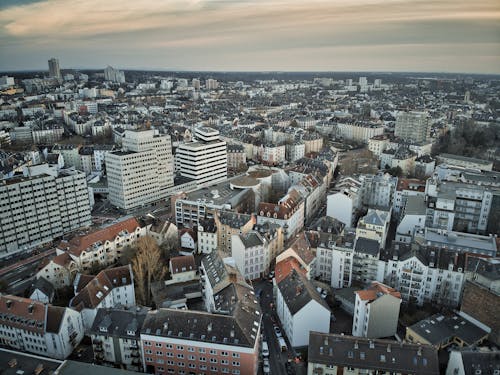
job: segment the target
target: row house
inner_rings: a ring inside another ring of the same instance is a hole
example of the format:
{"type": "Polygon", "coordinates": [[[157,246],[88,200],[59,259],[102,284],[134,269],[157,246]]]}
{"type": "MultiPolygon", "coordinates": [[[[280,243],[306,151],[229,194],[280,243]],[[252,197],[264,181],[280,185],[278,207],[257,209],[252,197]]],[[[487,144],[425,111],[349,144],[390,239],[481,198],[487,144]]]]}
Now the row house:
{"type": "Polygon", "coordinates": [[[107,266],[116,262],[120,257],[123,250],[126,246],[132,246],[142,236],[146,235],[146,228],[142,228],[139,223],[135,218],[129,218],[101,229],[82,235],[77,235],[68,241],[61,241],[56,250],[58,255],[64,252],[68,253],[72,259],[77,264],[79,271],[87,271],[96,266],[107,266]]]}
{"type": "Polygon", "coordinates": [[[230,211],[222,211],[219,213],[215,213],[214,219],[217,230],[217,239],[218,249],[226,254],[230,254],[232,247],[232,235],[245,234],[251,230],[256,223],[256,219],[254,215],[243,214],[230,211]]]}
{"type": "Polygon", "coordinates": [[[297,234],[304,227],[304,201],[296,190],[290,189],[287,194],[276,203],[270,203],[260,202],[258,209],[257,224],[261,224],[268,222],[282,226],[284,231],[285,240],[289,239],[297,234]]]}
{"type": "Polygon", "coordinates": [[[79,312],[82,317],[84,329],[88,330],[92,325],[99,308],[108,308],[120,306],[129,307],[136,306],[133,273],[130,265],[103,270],[95,276],[78,274],[74,283],[75,296],[70,300],[69,307],[79,312]]]}
{"type": "Polygon", "coordinates": [[[10,295],[0,295],[0,343],[15,350],[28,352],[38,355],[59,359],[66,359],[79,344],[84,334],[82,320],[80,314],[72,309],[54,306],[34,300],[10,295]]]}
{"type": "Polygon", "coordinates": [[[128,370],[135,371],[141,371],[143,362],[142,355],[142,344],[140,338],[140,331],[147,313],[148,309],[139,307],[135,309],[111,308],[102,308],[98,309],[94,322],[88,333],[91,339],[94,358],[97,363],[110,366],[119,366],[128,370]]]}

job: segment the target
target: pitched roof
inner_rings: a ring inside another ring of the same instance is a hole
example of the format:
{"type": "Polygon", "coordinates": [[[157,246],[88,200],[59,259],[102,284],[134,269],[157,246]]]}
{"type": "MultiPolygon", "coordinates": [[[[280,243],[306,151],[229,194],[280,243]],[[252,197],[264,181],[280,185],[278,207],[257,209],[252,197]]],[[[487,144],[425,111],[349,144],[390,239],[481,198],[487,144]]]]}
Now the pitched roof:
{"type": "Polygon", "coordinates": [[[46,311],[47,307],[44,303],[30,299],[9,295],[0,295],[0,324],[3,324],[32,332],[43,333],[45,328],[46,311]]]}
{"type": "Polygon", "coordinates": [[[103,243],[107,241],[112,241],[122,232],[133,233],[140,225],[136,218],[129,218],[127,219],[98,230],[92,232],[85,235],[78,235],[74,237],[68,242],[62,241],[60,245],[62,247],[67,247],[68,251],[75,256],[79,257],[83,251],[84,251],[97,242],[103,243]]]}
{"type": "Polygon", "coordinates": [[[367,300],[371,302],[384,295],[388,294],[393,296],[393,297],[401,299],[401,293],[397,291],[391,287],[376,281],[374,281],[369,287],[363,290],[358,291],[354,292],[357,293],[361,300],[367,300]]]}
{"type": "Polygon", "coordinates": [[[290,257],[277,263],[275,267],[275,279],[276,283],[280,283],[284,279],[294,270],[304,275],[305,276],[307,272],[295,258],[290,257]]]}
{"type": "Polygon", "coordinates": [[[371,339],[346,335],[330,334],[310,332],[308,352],[308,362],[313,363],[343,367],[351,367],[393,373],[401,373],[415,375],[439,375],[439,364],[437,351],[434,347],[427,345],[420,345],[380,339],[371,339]]]}
{"type": "Polygon", "coordinates": [[[278,288],[291,314],[294,315],[310,302],[313,300],[317,302],[326,309],[330,311],[329,307],[321,297],[310,281],[305,276],[293,269],[287,277],[282,280],[278,285],[278,288]]]}
{"type": "Polygon", "coordinates": [[[170,260],[170,270],[171,274],[174,274],[196,270],[196,266],[194,256],[192,255],[188,255],[186,256],[182,256],[172,257],[170,260]]]}
{"type": "Polygon", "coordinates": [[[113,288],[133,284],[133,277],[130,265],[103,270],[90,281],[70,302],[69,307],[79,311],[83,310],[85,308],[92,309],[96,308],[111,291],[113,288]]]}

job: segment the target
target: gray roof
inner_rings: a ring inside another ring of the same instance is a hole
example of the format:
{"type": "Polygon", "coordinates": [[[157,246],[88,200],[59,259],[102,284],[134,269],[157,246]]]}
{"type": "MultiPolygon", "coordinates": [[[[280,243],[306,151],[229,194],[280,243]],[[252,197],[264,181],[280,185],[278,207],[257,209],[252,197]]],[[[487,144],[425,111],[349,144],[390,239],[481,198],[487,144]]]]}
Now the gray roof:
{"type": "Polygon", "coordinates": [[[258,232],[254,231],[251,231],[246,234],[243,234],[239,235],[239,237],[245,247],[245,248],[249,248],[263,245],[264,241],[258,232]]]}
{"type": "Polygon", "coordinates": [[[365,224],[369,224],[381,226],[385,225],[385,223],[389,221],[389,212],[387,211],[378,210],[374,209],[369,209],[367,213],[362,219],[362,220],[365,224]]]}
{"type": "Polygon", "coordinates": [[[321,297],[310,281],[304,276],[293,269],[291,273],[278,284],[278,288],[291,314],[294,315],[298,312],[311,301],[314,300],[330,312],[329,307],[321,297]]]}
{"type": "Polygon", "coordinates": [[[221,223],[225,225],[229,225],[231,228],[238,229],[245,225],[246,224],[252,219],[252,215],[238,213],[230,211],[222,211],[219,215],[219,219],[221,223]]]}
{"type": "Polygon", "coordinates": [[[149,309],[139,307],[135,309],[133,308],[128,310],[116,308],[99,308],[98,310],[92,326],[89,331],[89,334],[110,336],[117,337],[138,339],[140,335],[140,329],[146,316],[146,314],[149,309]],[[135,332],[134,335],[128,335],[129,330],[135,332]],[[105,332],[101,331],[101,328],[106,328],[105,332]]]}
{"type": "Polygon", "coordinates": [[[67,360],[61,366],[58,370],[58,375],[90,375],[88,374],[97,375],[137,375],[137,372],[121,369],[117,369],[106,366],[101,366],[93,364],[82,362],[67,360]]]}
{"type": "Polygon", "coordinates": [[[418,195],[414,196],[408,196],[406,200],[406,205],[404,211],[405,215],[425,215],[426,213],[426,205],[424,201],[424,196],[418,195]]]}
{"type": "Polygon", "coordinates": [[[488,332],[485,331],[464,318],[456,314],[445,316],[440,314],[436,314],[428,318],[420,321],[407,328],[413,331],[432,345],[440,346],[447,343],[455,337],[460,338],[467,345],[472,345],[476,343],[487,336],[488,336],[488,332]]]}
{"type": "Polygon", "coordinates": [[[467,258],[466,271],[476,273],[488,279],[493,281],[500,280],[500,258],[486,258],[469,256],[467,258]]]}
{"type": "Polygon", "coordinates": [[[257,333],[260,328],[262,314],[259,305],[252,288],[248,284],[243,285],[238,282],[232,282],[215,295],[217,313],[213,313],[202,311],[167,309],[160,309],[149,312],[144,322],[141,332],[143,334],[221,344],[249,347],[253,348],[257,339],[257,333]]]}
{"type": "Polygon", "coordinates": [[[488,351],[482,351],[475,349],[466,349],[461,351],[462,361],[464,368],[465,374],[477,374],[479,369],[481,375],[491,375],[495,374],[495,371],[500,371],[500,351],[496,350],[488,351]]]}
{"type": "Polygon", "coordinates": [[[442,153],[438,155],[438,158],[442,158],[454,160],[476,163],[477,164],[488,165],[492,163],[491,161],[484,160],[476,158],[461,156],[463,155],[458,155],[442,153]]]}
{"type": "Polygon", "coordinates": [[[2,375],[19,375],[19,371],[23,371],[26,375],[35,373],[35,369],[41,364],[45,370],[40,374],[43,375],[48,374],[54,371],[62,365],[62,361],[51,359],[11,350],[0,348],[0,367],[2,375]],[[16,363],[16,366],[10,368],[9,362],[14,363],[14,359],[16,363]]]}
{"type": "Polygon", "coordinates": [[[460,251],[471,251],[485,253],[486,255],[495,256],[497,251],[496,239],[495,237],[483,236],[459,232],[449,231],[430,228],[425,228],[425,233],[424,235],[425,241],[430,241],[431,245],[446,246],[452,249],[463,249],[460,251]]]}
{"type": "Polygon", "coordinates": [[[225,265],[222,259],[216,252],[212,252],[204,257],[201,262],[203,267],[204,268],[209,281],[211,285],[214,290],[216,285],[225,281],[228,277],[225,265]]]}
{"type": "Polygon", "coordinates": [[[367,254],[373,256],[378,256],[380,249],[380,244],[379,242],[375,240],[362,237],[359,237],[356,241],[355,248],[355,252],[367,254]]]}
{"type": "Polygon", "coordinates": [[[351,367],[370,370],[379,370],[384,372],[423,375],[439,375],[439,368],[437,350],[431,346],[406,343],[400,343],[396,341],[377,339],[370,339],[345,335],[310,332],[308,354],[308,362],[343,367],[351,367]]]}
{"type": "Polygon", "coordinates": [[[52,284],[42,277],[38,277],[32,286],[30,290],[30,294],[31,294],[37,289],[39,290],[46,295],[51,301],[55,294],[55,289],[52,284]]]}

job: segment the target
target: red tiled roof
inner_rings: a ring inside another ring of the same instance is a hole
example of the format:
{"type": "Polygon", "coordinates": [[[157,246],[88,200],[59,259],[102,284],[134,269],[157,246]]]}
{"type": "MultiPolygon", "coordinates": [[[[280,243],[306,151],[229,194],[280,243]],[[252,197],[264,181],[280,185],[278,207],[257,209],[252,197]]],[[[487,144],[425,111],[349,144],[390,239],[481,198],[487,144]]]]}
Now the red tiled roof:
{"type": "Polygon", "coordinates": [[[130,218],[107,227],[95,231],[82,236],[75,236],[68,242],[62,242],[61,245],[63,247],[67,246],[70,253],[78,257],[87,249],[95,243],[100,242],[111,241],[115,239],[121,231],[126,231],[132,234],[140,225],[136,218],[130,218]]]}
{"type": "Polygon", "coordinates": [[[295,258],[291,257],[277,263],[275,267],[275,279],[278,284],[284,279],[295,269],[299,273],[305,276],[306,275],[306,271],[295,258]]]}
{"type": "Polygon", "coordinates": [[[195,260],[193,255],[189,255],[187,256],[182,256],[172,257],[170,260],[170,270],[171,274],[175,274],[178,273],[191,271],[196,270],[196,267],[195,260]]]}
{"type": "Polygon", "coordinates": [[[400,299],[401,297],[401,293],[397,291],[393,288],[381,283],[377,282],[372,282],[371,286],[364,290],[356,291],[361,300],[365,300],[372,301],[377,299],[379,293],[388,294],[400,299]]]}
{"type": "Polygon", "coordinates": [[[409,190],[423,192],[425,191],[426,182],[424,180],[399,178],[398,180],[397,189],[398,191],[409,190]],[[409,187],[412,186],[412,188],[409,187]]]}
{"type": "Polygon", "coordinates": [[[26,298],[9,295],[0,295],[0,324],[18,328],[33,332],[43,333],[45,329],[46,305],[41,302],[26,298]],[[8,317],[15,317],[21,319],[12,320],[8,317]]]}

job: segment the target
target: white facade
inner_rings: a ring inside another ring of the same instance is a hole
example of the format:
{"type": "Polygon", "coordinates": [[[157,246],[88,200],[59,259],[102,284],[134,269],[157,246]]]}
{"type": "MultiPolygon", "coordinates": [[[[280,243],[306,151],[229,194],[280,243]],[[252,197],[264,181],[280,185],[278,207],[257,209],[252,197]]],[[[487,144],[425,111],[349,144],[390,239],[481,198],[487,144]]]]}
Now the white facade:
{"type": "Polygon", "coordinates": [[[198,251],[204,254],[208,254],[216,250],[217,250],[217,233],[214,231],[207,231],[202,225],[198,225],[198,251]]]}
{"type": "Polygon", "coordinates": [[[122,142],[124,151],[108,153],[105,160],[109,191],[109,200],[115,206],[125,209],[129,209],[137,207],[167,198],[167,189],[173,185],[173,166],[170,136],[156,136],[154,130],[146,131],[126,131],[122,142]]]}
{"type": "Polygon", "coordinates": [[[353,225],[354,214],[357,207],[358,196],[356,192],[350,191],[344,191],[333,194],[327,196],[327,216],[334,218],[349,226],[353,225]]]}
{"type": "Polygon", "coordinates": [[[269,245],[266,240],[256,231],[251,231],[247,233],[239,235],[232,235],[231,248],[231,256],[234,260],[238,269],[245,279],[254,280],[263,276],[269,269],[270,258],[269,249],[269,245]]]}
{"type": "Polygon", "coordinates": [[[337,129],[338,135],[346,139],[358,141],[366,143],[372,138],[376,136],[382,135],[384,132],[384,126],[377,124],[369,124],[354,122],[350,122],[348,123],[337,123],[337,129]]]}
{"type": "Polygon", "coordinates": [[[114,68],[110,66],[107,66],[104,70],[104,76],[105,80],[114,82],[119,83],[124,83],[125,81],[125,76],[124,72],[114,68]]]}
{"type": "Polygon", "coordinates": [[[204,185],[224,181],[227,177],[227,147],[226,142],[219,139],[219,131],[206,127],[195,128],[194,135],[196,141],[182,144],[177,148],[175,156],[175,167],[181,176],[195,180],[198,185],[204,185]]]}
{"type": "Polygon", "coordinates": [[[0,252],[9,252],[49,242],[73,230],[91,225],[89,193],[84,173],[73,170],[62,170],[58,173],[50,169],[47,164],[36,168],[28,168],[26,177],[4,180],[0,185],[0,237],[0,252]]]}
{"type": "Polygon", "coordinates": [[[287,144],[285,145],[286,151],[286,159],[290,162],[292,163],[299,159],[303,158],[305,154],[305,144],[303,143],[295,143],[291,144],[287,144]]]}

